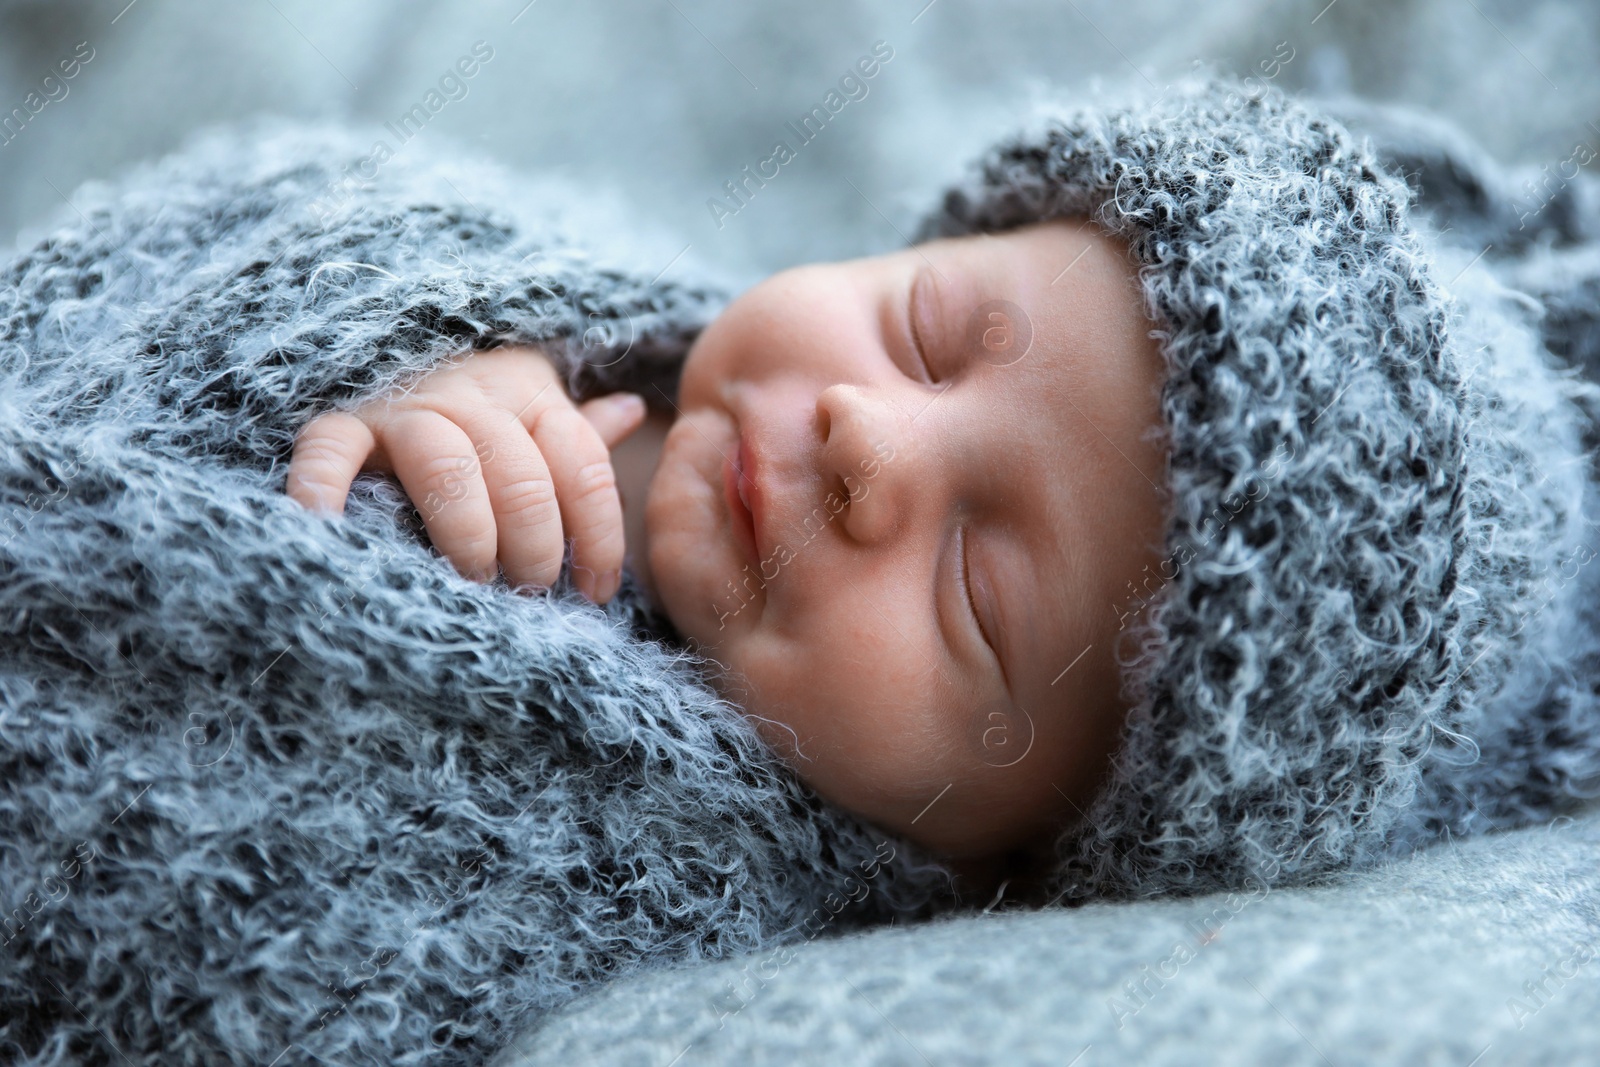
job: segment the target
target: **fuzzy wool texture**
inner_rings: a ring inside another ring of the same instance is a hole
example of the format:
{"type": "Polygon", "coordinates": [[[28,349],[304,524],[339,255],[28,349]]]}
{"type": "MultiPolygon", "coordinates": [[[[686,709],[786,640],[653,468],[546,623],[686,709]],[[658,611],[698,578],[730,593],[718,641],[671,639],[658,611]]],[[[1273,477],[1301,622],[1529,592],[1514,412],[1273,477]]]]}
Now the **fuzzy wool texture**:
{"type": "Polygon", "coordinates": [[[574,593],[568,572],[547,596],[464,580],[429,547],[418,511],[390,478],[360,476],[343,517],[312,515],[283,493],[294,433],[318,412],[351,407],[459,354],[505,342],[543,342],[561,358],[576,397],[628,386],[668,411],[686,346],[726,300],[719,289],[660,277],[673,252],[646,244],[594,194],[513,179],[470,155],[394,158],[361,188],[342,183],[369,146],[351,133],[267,124],[199,138],[180,154],[73,197],[76,210],[0,266],[0,861],[5,944],[0,961],[0,1060],[12,1064],[478,1064],[511,1034],[595,983],[650,967],[710,959],[919,914],[948,902],[949,872],[817,798],[766,750],[739,710],[718,699],[692,656],[669,647],[633,579],[604,611],[574,593]]]}
{"type": "Polygon", "coordinates": [[[1325,107],[1204,71],[1164,91],[1042,107],[1029,125],[984,155],[923,226],[923,237],[998,231],[1057,216],[1087,216],[1129,244],[1169,373],[1161,402],[1171,441],[1172,514],[1159,570],[1128,586],[1142,610],[1118,637],[1130,714],[1109,782],[1081,825],[1062,832],[1049,893],[1078,899],[1301,883],[1436,839],[1553,818],[1600,792],[1600,650],[1597,509],[1589,451],[1599,389],[1550,350],[1594,345],[1593,286],[1528,261],[1595,229],[1580,217],[1593,189],[1576,188],[1528,229],[1487,158],[1443,125],[1346,103],[1325,107]],[[1406,162],[1419,170],[1430,213],[1415,213],[1406,162]],[[1366,119],[1375,133],[1358,136],[1334,114],[1366,119]]]}
{"type": "Polygon", "coordinates": [[[954,916],[910,928],[896,924],[790,952],[783,949],[619,980],[565,1005],[520,1036],[491,1067],[656,1067],[673,1062],[732,1067],[760,1063],[878,1067],[1014,1064],[1089,1067],[1100,1064],[1320,1067],[1349,1064],[1401,1064],[1434,1067],[1591,1063],[1600,1041],[1600,942],[1593,915],[1600,900],[1600,806],[1571,818],[1512,831],[1476,835],[1314,885],[1268,889],[1258,884],[1232,891],[1036,910],[1002,901],[987,915],[954,916]]]}
{"type": "MultiPolygon", "coordinates": [[[[611,979],[939,913],[951,904],[942,867],[813,796],[714,692],[630,579],[605,611],[577,599],[567,579],[536,599],[463,580],[430,549],[416,509],[388,479],[359,478],[343,519],[310,516],[281,491],[295,431],[318,412],[354,405],[472,348],[542,341],[561,356],[574,397],[630,387],[667,412],[683,353],[727,298],[717,286],[688,284],[674,244],[633,230],[596,196],[410,151],[358,186],[344,180],[369,145],[337,130],[264,126],[198,140],[178,156],[72,198],[78,210],[5,263],[0,314],[0,868],[6,886],[0,1054],[15,1062],[475,1064],[553,1009],[611,979]]],[[[1076,901],[1313,881],[1445,838],[1547,818],[1597,786],[1595,576],[1584,557],[1596,519],[1584,444],[1596,389],[1560,366],[1597,367],[1592,230],[1576,192],[1514,241],[1487,164],[1417,131],[1371,143],[1310,104],[1206,81],[1150,101],[1060,109],[998,149],[942,203],[923,233],[993,232],[1054,215],[1087,214],[1132,243],[1171,373],[1162,408],[1175,434],[1172,571],[1122,647],[1135,706],[1110,784],[1082,827],[1063,834],[1052,893],[1076,901]],[[1410,205],[1406,160],[1433,165],[1431,225],[1410,205]]]]}

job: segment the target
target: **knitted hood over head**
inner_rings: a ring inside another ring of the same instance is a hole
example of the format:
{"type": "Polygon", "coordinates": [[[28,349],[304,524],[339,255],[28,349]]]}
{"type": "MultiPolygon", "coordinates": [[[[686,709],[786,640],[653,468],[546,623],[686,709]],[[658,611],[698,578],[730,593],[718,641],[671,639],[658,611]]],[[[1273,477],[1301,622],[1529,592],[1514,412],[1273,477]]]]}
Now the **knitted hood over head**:
{"type": "MultiPolygon", "coordinates": [[[[282,492],[295,432],[321,411],[351,407],[471,349],[530,342],[559,356],[576,399],[630,387],[667,412],[685,352],[727,299],[590,192],[519,180],[441,141],[378,152],[368,136],[292,123],[197,138],[176,156],[72,195],[72,209],[0,264],[0,929],[0,1059],[10,1062],[473,1064],[592,984],[641,968],[752,952],[947,907],[948,871],[804,788],[669,644],[631,576],[603,612],[572,594],[567,575],[546,598],[468,582],[429,549],[418,509],[389,479],[360,477],[340,519],[308,514],[282,492]]],[[[1054,214],[1088,213],[1133,245],[1172,372],[1163,407],[1175,437],[1171,575],[1128,631],[1133,712],[1112,779],[1083,832],[1063,835],[1058,885],[1073,898],[1303,878],[1403,842],[1554,811],[1595,773],[1594,701],[1575,664],[1595,646],[1572,561],[1586,531],[1574,380],[1559,376],[1513,300],[1409,229],[1405,185],[1338,125],[1273,93],[1234,105],[1218,85],[1141,103],[1064,112],[995,151],[931,222],[930,233],[1006,228],[1054,214]]],[[[1594,348],[1578,299],[1561,298],[1563,345],[1594,348]]],[[[707,1005],[707,1032],[742,1002],[707,1005]]]]}
{"type": "Polygon", "coordinates": [[[1070,898],[1293,883],[1426,840],[1557,813],[1600,783],[1600,722],[1591,685],[1595,660],[1593,500],[1583,433],[1597,390],[1555,361],[1541,342],[1539,301],[1501,286],[1476,247],[1452,247],[1413,214],[1412,189],[1373,144],[1312,103],[1204,73],[1163,91],[1040,109],[1033,124],[986,153],[924,224],[921,238],[1001,231],[1055,216],[1086,216],[1129,244],[1168,371],[1161,404],[1170,437],[1171,515],[1160,572],[1130,576],[1128,618],[1116,649],[1131,710],[1107,783],[1083,822],[1060,835],[1051,893],[1070,898]]]}

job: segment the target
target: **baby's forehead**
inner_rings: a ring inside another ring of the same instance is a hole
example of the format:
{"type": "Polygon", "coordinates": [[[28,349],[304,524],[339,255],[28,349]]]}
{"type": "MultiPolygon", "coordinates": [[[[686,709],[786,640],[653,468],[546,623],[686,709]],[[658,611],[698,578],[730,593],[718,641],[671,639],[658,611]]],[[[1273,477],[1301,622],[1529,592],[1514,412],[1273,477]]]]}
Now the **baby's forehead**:
{"type": "Polygon", "coordinates": [[[926,283],[926,294],[937,301],[947,329],[958,327],[949,341],[971,350],[967,353],[993,365],[1073,373],[1057,361],[1062,354],[1100,351],[1143,344],[1155,322],[1137,261],[1126,243],[1085,219],[1059,219],[1001,232],[940,239],[903,251],[904,263],[926,283]]]}
{"type": "Polygon", "coordinates": [[[1064,217],[1005,230],[937,238],[897,253],[914,269],[919,262],[946,279],[959,271],[975,288],[968,298],[975,303],[997,298],[1017,299],[1025,294],[1057,304],[1086,306],[1101,303],[1146,311],[1147,297],[1140,276],[1140,264],[1127,243],[1087,217],[1064,217]]]}

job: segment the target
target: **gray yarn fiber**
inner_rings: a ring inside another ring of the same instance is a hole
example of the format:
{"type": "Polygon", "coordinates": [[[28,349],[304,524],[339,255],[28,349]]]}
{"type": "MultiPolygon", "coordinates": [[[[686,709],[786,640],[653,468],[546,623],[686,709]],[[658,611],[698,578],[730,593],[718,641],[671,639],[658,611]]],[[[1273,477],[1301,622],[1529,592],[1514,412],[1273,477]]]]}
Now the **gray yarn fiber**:
{"type": "MultiPolygon", "coordinates": [[[[1129,243],[1168,370],[1161,406],[1171,434],[1173,509],[1162,566],[1131,588],[1147,606],[1118,639],[1131,712],[1110,778],[1082,827],[1063,831],[1046,891],[1073,899],[1302,882],[1447,836],[1547,819],[1600,792],[1599,653],[1596,511],[1590,440],[1600,389],[1551,356],[1539,323],[1549,307],[1573,310],[1574,280],[1523,267],[1518,291],[1499,282],[1495,258],[1477,270],[1481,236],[1509,251],[1551,246],[1576,225],[1572,212],[1554,211],[1517,239],[1486,159],[1465,152],[1458,132],[1346,102],[1342,110],[1388,131],[1390,158],[1313,103],[1203,71],[1165,92],[1042,108],[1030,126],[991,149],[947,195],[921,236],[1001,231],[1046,217],[1086,215],[1129,243]],[[1423,163],[1434,204],[1416,217],[1402,159],[1423,163]],[[1468,246],[1447,238],[1446,215],[1460,224],[1468,246]]],[[[1584,335],[1553,316],[1551,334],[1584,335]]],[[[1590,348],[1597,308],[1586,310],[1590,348]]]]}
{"type": "Polygon", "coordinates": [[[517,1030],[594,983],[642,967],[710,959],[921,913],[947,896],[948,871],[818,798],[771,756],[735,707],[719,701],[685,652],[643,637],[658,627],[633,582],[602,612],[562,583],[537,598],[463,579],[429,547],[418,514],[394,481],[363,474],[342,519],[311,515],[283,493],[294,433],[319,411],[351,406],[463,351],[504,342],[550,342],[580,398],[626,385],[665,405],[689,341],[724,302],[718,289],[649,278],[668,260],[642,244],[612,266],[583,251],[628,233],[596,199],[513,181],[488,165],[395,158],[367,189],[328,194],[369,147],[352,136],[293,125],[201,138],[174,157],[73,197],[79,210],[4,264],[0,324],[0,852],[6,944],[0,954],[0,1061],[12,1064],[481,1064],[517,1030]]]}
{"type": "MultiPolygon", "coordinates": [[[[665,410],[687,345],[727,299],[721,289],[655,277],[668,259],[594,197],[420,155],[393,159],[364,187],[329,196],[369,146],[344,132],[266,125],[196,139],[178,155],[72,197],[79,208],[0,267],[0,851],[7,943],[0,957],[0,1057],[15,1062],[478,1064],[540,1015],[604,979],[948,910],[946,872],[919,851],[820,801],[773,758],[735,709],[718,700],[631,579],[602,612],[561,584],[539,599],[465,581],[431,551],[415,508],[389,479],[361,477],[341,520],[308,515],[281,491],[294,432],[318,412],[349,407],[469,348],[540,340],[558,351],[575,397],[632,387],[665,410]]],[[[1415,223],[1397,162],[1438,143],[1418,140],[1390,159],[1308,105],[1271,93],[1234,108],[1211,83],[1129,106],[1059,110],[996,152],[946,199],[924,234],[999,230],[1056,214],[1088,213],[1134,246],[1172,373],[1162,407],[1175,432],[1175,520],[1167,544],[1187,557],[1130,634],[1129,691],[1139,698],[1112,781],[1083,833],[1062,836],[1055,890],[1073,899],[1308,879],[1437,837],[1543,817],[1595,778],[1593,567],[1552,584],[1593,521],[1578,411],[1595,393],[1547,353],[1600,362],[1576,281],[1536,259],[1481,263],[1415,223]]]]}

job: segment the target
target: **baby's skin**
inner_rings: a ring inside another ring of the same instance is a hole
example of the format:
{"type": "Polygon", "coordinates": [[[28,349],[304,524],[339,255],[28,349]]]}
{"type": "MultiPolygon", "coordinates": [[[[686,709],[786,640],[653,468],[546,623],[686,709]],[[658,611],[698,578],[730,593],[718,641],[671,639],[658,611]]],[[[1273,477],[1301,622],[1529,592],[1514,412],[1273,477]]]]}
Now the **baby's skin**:
{"type": "Polygon", "coordinates": [[[938,240],[887,255],[785,270],[739,296],[699,337],[686,357],[673,416],[646,418],[641,400],[621,393],[574,405],[551,362],[534,348],[500,347],[436,370],[403,392],[313,420],[299,434],[286,491],[306,507],[339,513],[357,472],[392,472],[415,501],[450,490],[448,507],[422,509],[433,545],[465,575],[537,591],[556,580],[568,538],[578,590],[601,604],[614,595],[625,562],[693,649],[720,664],[719,691],[748,714],[767,741],[821,795],[940,854],[981,884],[1013,849],[1038,850],[1085,813],[1104,778],[1126,713],[1114,644],[1129,622],[1130,584],[1159,571],[1167,513],[1167,443],[1159,408],[1165,368],[1127,248],[1080,219],[1052,221],[998,235],[938,240]]]}

